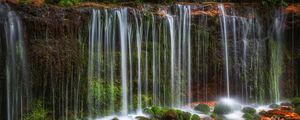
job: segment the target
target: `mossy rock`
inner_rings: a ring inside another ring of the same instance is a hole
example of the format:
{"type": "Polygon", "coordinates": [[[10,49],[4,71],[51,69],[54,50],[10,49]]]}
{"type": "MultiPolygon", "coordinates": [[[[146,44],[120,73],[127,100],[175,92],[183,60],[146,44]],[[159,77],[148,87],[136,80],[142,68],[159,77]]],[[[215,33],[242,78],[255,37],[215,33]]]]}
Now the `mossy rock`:
{"type": "Polygon", "coordinates": [[[254,116],[253,115],[249,113],[245,113],[242,117],[246,120],[253,120],[254,116]]]}
{"type": "Polygon", "coordinates": [[[215,113],[214,113],[210,116],[216,120],[226,120],[226,119],[223,115],[219,115],[215,113]]]}
{"type": "Polygon", "coordinates": [[[116,117],[111,120],[120,120],[116,117]]]}
{"type": "Polygon", "coordinates": [[[245,113],[242,117],[246,120],[260,120],[260,116],[256,114],[245,113]]]}
{"type": "Polygon", "coordinates": [[[204,104],[198,104],[194,109],[201,112],[205,114],[208,114],[210,111],[210,109],[208,105],[204,104]]]}
{"type": "Polygon", "coordinates": [[[293,98],[291,101],[294,106],[300,106],[300,97],[295,97],[297,98],[293,98]]]}
{"type": "Polygon", "coordinates": [[[274,103],[270,105],[269,104],[269,108],[275,109],[280,107],[280,105],[274,103]]]}
{"type": "Polygon", "coordinates": [[[194,114],[192,115],[190,120],[200,120],[200,117],[198,115],[194,114]]]}
{"type": "Polygon", "coordinates": [[[228,105],[221,103],[222,104],[217,104],[214,109],[214,113],[217,114],[224,115],[222,114],[227,114],[232,112],[232,110],[229,105],[228,105]]]}
{"type": "Polygon", "coordinates": [[[148,118],[143,116],[138,116],[134,118],[137,120],[152,120],[148,118]]]}
{"type": "Polygon", "coordinates": [[[295,112],[299,114],[300,114],[300,105],[298,105],[297,107],[296,105],[295,112]]]}
{"type": "Polygon", "coordinates": [[[258,114],[262,116],[267,114],[267,111],[263,111],[265,110],[261,111],[258,113],[258,114]]]}
{"type": "Polygon", "coordinates": [[[179,117],[178,116],[177,112],[175,110],[171,109],[166,112],[164,114],[162,118],[164,120],[178,120],[179,117]]]}
{"type": "Polygon", "coordinates": [[[280,106],[295,107],[294,106],[292,103],[288,102],[283,102],[285,103],[281,103],[280,106]]]}
{"type": "Polygon", "coordinates": [[[256,109],[255,109],[251,107],[244,107],[242,110],[243,113],[247,113],[253,115],[256,113],[256,109]]]}
{"type": "Polygon", "coordinates": [[[169,109],[160,107],[156,106],[152,106],[154,107],[146,108],[144,109],[144,113],[148,114],[155,118],[159,118],[163,117],[163,116],[168,110],[169,109]]]}
{"type": "Polygon", "coordinates": [[[180,110],[176,110],[177,116],[178,114],[178,119],[181,120],[189,120],[191,117],[191,113],[182,111],[180,110]]]}

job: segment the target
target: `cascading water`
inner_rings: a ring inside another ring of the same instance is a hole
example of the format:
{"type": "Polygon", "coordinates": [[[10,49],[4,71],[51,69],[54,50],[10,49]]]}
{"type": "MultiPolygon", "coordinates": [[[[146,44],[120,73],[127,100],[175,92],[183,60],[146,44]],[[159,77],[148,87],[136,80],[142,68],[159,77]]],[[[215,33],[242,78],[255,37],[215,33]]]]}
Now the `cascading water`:
{"type": "Polygon", "coordinates": [[[263,35],[262,26],[259,18],[256,14],[255,10],[250,9],[245,13],[252,16],[244,17],[238,16],[236,15],[240,14],[233,9],[227,10],[228,15],[223,5],[219,5],[219,10],[221,11],[220,22],[221,22],[222,38],[224,42],[223,46],[225,50],[224,58],[225,62],[226,85],[227,91],[227,96],[231,95],[229,94],[232,90],[235,98],[236,97],[247,103],[251,101],[252,102],[263,103],[267,99],[274,100],[278,102],[280,94],[279,91],[280,87],[278,83],[281,75],[281,67],[282,56],[280,53],[282,50],[281,45],[280,38],[275,37],[275,41],[267,38],[273,38],[273,36],[282,36],[282,27],[284,20],[282,16],[276,15],[274,19],[274,27],[268,31],[264,38],[263,35]],[[228,30],[232,30],[232,34],[228,34],[228,30]],[[271,84],[267,84],[264,80],[268,80],[271,84]],[[269,46],[271,54],[267,52],[268,50],[268,46],[269,46]],[[269,60],[268,54],[272,55],[269,60]],[[234,71],[233,73],[229,73],[228,71],[234,71]],[[269,71],[267,75],[265,71],[269,71]],[[230,84],[228,80],[232,80],[230,84]]]}
{"type": "Polygon", "coordinates": [[[31,89],[28,73],[28,65],[26,59],[26,51],[23,39],[23,30],[21,21],[18,15],[13,11],[11,11],[9,6],[5,4],[0,4],[0,45],[4,47],[0,50],[6,59],[5,60],[5,64],[6,90],[5,88],[6,94],[6,119],[10,120],[23,119],[26,113],[25,111],[28,106],[29,108],[30,96],[30,87],[31,89]]]}
{"type": "Polygon", "coordinates": [[[93,10],[92,18],[90,26],[88,75],[90,88],[89,93],[89,109],[91,116],[99,112],[104,108],[108,110],[101,112],[106,114],[119,113],[125,115],[134,112],[142,115],[142,108],[148,105],[158,105],[178,107],[192,103],[191,92],[191,86],[192,82],[191,71],[191,26],[191,10],[190,6],[185,6],[179,5],[175,7],[180,13],[180,17],[173,17],[173,14],[169,14],[165,18],[156,20],[164,21],[165,24],[157,25],[155,19],[157,18],[152,14],[147,16],[135,11],[134,9],[126,8],[111,10],[93,10]],[[110,74],[110,83],[109,87],[113,87],[108,92],[111,96],[109,105],[99,105],[96,101],[106,99],[107,95],[100,91],[105,91],[107,80],[106,74],[110,74]],[[161,60],[161,56],[165,56],[164,61],[169,62],[172,64],[163,66],[157,65],[158,61],[161,60]],[[162,27],[164,34],[160,34],[156,36],[157,32],[155,31],[156,27],[162,27]],[[122,95],[115,95],[115,88],[120,86],[122,95]],[[121,106],[114,106],[115,101],[121,97],[121,106]],[[160,54],[150,54],[151,51],[156,51],[160,54]],[[148,68],[148,64],[152,65],[152,72],[148,68]],[[164,74],[159,74],[158,70],[163,70],[164,74]],[[150,103],[146,100],[150,98],[154,100],[150,103]],[[152,88],[152,96],[149,92],[149,88],[152,88]],[[156,40],[162,36],[163,40],[156,40]],[[170,46],[163,49],[162,46],[170,46]],[[121,80],[121,84],[118,84],[119,80],[121,80]],[[170,89],[170,94],[168,93],[168,89],[170,89]],[[119,75],[117,71],[121,72],[119,75]],[[119,43],[120,47],[116,44],[119,43]],[[177,29],[175,26],[179,26],[177,29]],[[110,56],[106,55],[114,54],[110,56]]]}
{"type": "MultiPolygon", "coordinates": [[[[5,102],[0,101],[0,105],[5,104],[7,119],[29,119],[37,109],[46,112],[45,114],[53,119],[94,119],[116,115],[126,119],[136,115],[143,115],[143,109],[152,106],[167,107],[183,109],[188,108],[188,112],[194,112],[191,108],[198,102],[215,100],[220,96],[225,95],[229,98],[235,98],[245,103],[255,103],[278,102],[281,97],[281,81],[283,76],[285,60],[283,52],[284,46],[283,35],[285,24],[285,17],[281,11],[271,17],[273,23],[266,24],[258,11],[252,7],[236,8],[227,4],[221,5],[209,4],[204,5],[196,4],[178,4],[169,6],[160,6],[153,11],[145,5],[143,9],[137,9],[130,7],[126,7],[95,9],[85,9],[81,11],[90,12],[91,17],[87,32],[84,28],[77,31],[73,29],[68,13],[64,17],[62,29],[64,35],[51,35],[59,30],[56,26],[52,27],[52,21],[42,22],[47,25],[45,32],[35,32],[36,36],[23,32],[20,19],[16,13],[12,11],[6,6],[0,5],[0,39],[0,65],[5,67],[5,72],[0,71],[0,77],[5,76],[5,84],[0,87],[5,86],[5,102]],[[23,41],[23,33],[29,41],[29,57],[37,63],[33,62],[30,69],[32,80],[28,78],[26,56],[26,52],[23,41]],[[30,105],[38,103],[36,108],[30,105]],[[59,38],[63,36],[67,38],[59,38]]],[[[30,13],[24,17],[25,23],[32,23],[32,14],[34,19],[40,14],[30,13]]],[[[35,27],[25,26],[26,30],[40,30],[35,27]]]]}
{"type": "Polygon", "coordinates": [[[225,58],[225,66],[226,70],[225,72],[226,82],[227,98],[230,98],[230,86],[229,73],[229,69],[228,50],[227,32],[227,28],[226,17],[225,10],[223,9],[225,9],[223,4],[219,5],[218,8],[219,8],[221,12],[220,17],[221,24],[222,36],[225,52],[224,56],[225,58]]]}

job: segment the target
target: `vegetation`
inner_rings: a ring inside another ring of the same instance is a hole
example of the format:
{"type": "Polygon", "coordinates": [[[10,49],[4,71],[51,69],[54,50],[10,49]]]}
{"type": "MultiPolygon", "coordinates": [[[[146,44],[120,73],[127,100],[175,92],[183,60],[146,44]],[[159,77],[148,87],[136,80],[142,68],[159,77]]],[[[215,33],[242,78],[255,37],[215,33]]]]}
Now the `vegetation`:
{"type": "Polygon", "coordinates": [[[220,103],[216,105],[214,109],[214,113],[218,114],[219,115],[227,114],[231,112],[232,112],[232,110],[229,105],[223,104],[224,103],[220,103]]]}
{"type": "Polygon", "coordinates": [[[262,4],[266,6],[279,7],[287,7],[288,3],[283,0],[262,0],[262,4]]]}
{"type": "Polygon", "coordinates": [[[93,105],[93,111],[91,112],[98,114],[108,114],[113,112],[115,112],[108,108],[111,108],[108,103],[111,103],[112,101],[116,101],[114,105],[114,109],[117,110],[119,109],[121,105],[119,104],[121,103],[118,98],[120,98],[121,94],[121,92],[120,87],[106,83],[103,82],[103,80],[93,80],[92,82],[91,80],[90,90],[91,94],[90,96],[90,100],[93,105]]]}
{"type": "Polygon", "coordinates": [[[58,4],[61,6],[70,6],[78,4],[78,3],[82,1],[80,0],[60,0],[58,4]]]}
{"type": "Polygon", "coordinates": [[[295,97],[297,98],[293,98],[291,101],[294,106],[300,106],[300,97],[295,97]]]}
{"type": "Polygon", "coordinates": [[[295,108],[295,112],[299,114],[300,114],[300,105],[299,105],[295,108]]]}
{"type": "Polygon", "coordinates": [[[255,114],[256,112],[256,110],[254,108],[250,107],[244,107],[242,110],[243,113],[255,114]]]}
{"type": "Polygon", "coordinates": [[[152,119],[165,120],[189,120],[189,119],[194,120],[198,120],[201,118],[198,115],[189,113],[190,112],[185,112],[180,110],[176,110],[171,108],[166,108],[154,106],[153,107],[147,108],[143,111],[147,114],[149,114],[152,119]]]}
{"type": "Polygon", "coordinates": [[[201,104],[197,105],[194,109],[202,112],[203,113],[208,114],[210,111],[210,109],[208,105],[204,104],[201,104]]]}
{"type": "Polygon", "coordinates": [[[26,116],[25,115],[24,120],[50,120],[48,117],[49,111],[43,107],[42,102],[41,100],[38,100],[34,103],[32,104],[34,104],[32,109],[30,113],[26,116]]]}

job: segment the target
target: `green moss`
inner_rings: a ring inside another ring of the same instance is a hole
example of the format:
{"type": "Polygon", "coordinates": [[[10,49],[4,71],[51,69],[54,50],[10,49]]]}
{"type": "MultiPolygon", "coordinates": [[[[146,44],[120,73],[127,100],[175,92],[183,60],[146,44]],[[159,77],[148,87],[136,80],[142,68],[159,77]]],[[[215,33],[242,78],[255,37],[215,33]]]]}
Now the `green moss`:
{"type": "Polygon", "coordinates": [[[260,116],[256,114],[252,114],[246,113],[242,116],[245,120],[260,120],[260,116]]]}
{"type": "Polygon", "coordinates": [[[162,118],[164,120],[178,120],[179,117],[178,116],[177,112],[174,110],[172,109],[170,109],[166,112],[165,112],[162,118]]]}
{"type": "Polygon", "coordinates": [[[246,113],[242,116],[245,120],[253,120],[254,116],[252,114],[246,113]]]}
{"type": "Polygon", "coordinates": [[[223,114],[227,114],[231,112],[232,112],[231,108],[229,108],[231,107],[225,104],[217,104],[214,109],[214,113],[222,115],[223,114]]]}
{"type": "Polygon", "coordinates": [[[247,113],[252,115],[256,113],[256,110],[254,108],[250,107],[244,107],[242,110],[243,113],[247,113]]]}
{"type": "Polygon", "coordinates": [[[194,109],[198,111],[202,111],[200,112],[207,114],[210,112],[210,109],[208,105],[204,104],[200,104],[198,105],[194,108],[194,109]]]}
{"type": "Polygon", "coordinates": [[[217,120],[225,120],[225,117],[223,115],[219,115],[215,113],[214,112],[211,116],[211,117],[216,119],[217,120]]]}
{"type": "Polygon", "coordinates": [[[43,107],[42,102],[43,101],[39,100],[35,102],[31,111],[28,115],[24,117],[24,120],[50,120],[50,118],[48,118],[49,111],[43,107]]]}
{"type": "Polygon", "coordinates": [[[300,97],[295,97],[297,98],[293,98],[291,101],[294,106],[300,106],[300,97]]]}
{"type": "Polygon", "coordinates": [[[262,0],[262,4],[266,6],[279,7],[287,7],[288,5],[288,3],[283,0],[262,0]]]}
{"type": "Polygon", "coordinates": [[[299,105],[295,107],[295,112],[299,114],[300,114],[300,105],[299,105]]]}
{"type": "Polygon", "coordinates": [[[120,109],[121,103],[119,98],[121,97],[121,91],[120,87],[116,85],[111,85],[110,83],[106,83],[102,81],[104,80],[93,80],[90,82],[89,93],[89,101],[92,105],[93,108],[91,109],[93,114],[97,114],[106,115],[110,114],[113,112],[110,105],[112,104],[110,104],[113,100],[114,104],[114,109],[116,112],[119,108],[120,109]],[[102,109],[99,109],[100,108],[102,109]]]}
{"type": "Polygon", "coordinates": [[[70,6],[78,4],[78,3],[82,1],[78,0],[60,0],[58,4],[61,6],[70,6]]]}
{"type": "Polygon", "coordinates": [[[191,116],[191,120],[200,120],[200,117],[198,115],[194,114],[191,116]]]}

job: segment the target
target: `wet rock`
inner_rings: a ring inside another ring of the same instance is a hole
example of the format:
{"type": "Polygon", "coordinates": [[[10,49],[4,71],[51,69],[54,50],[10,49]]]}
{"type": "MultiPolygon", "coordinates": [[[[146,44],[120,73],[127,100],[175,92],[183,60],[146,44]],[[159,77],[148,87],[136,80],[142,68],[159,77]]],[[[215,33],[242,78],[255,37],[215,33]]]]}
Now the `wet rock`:
{"type": "Polygon", "coordinates": [[[216,105],[214,109],[214,113],[224,115],[222,114],[227,114],[232,112],[232,110],[230,106],[226,104],[220,103],[216,105]]]}
{"type": "Polygon", "coordinates": [[[284,102],[280,104],[281,107],[285,106],[288,107],[286,106],[290,107],[294,107],[295,106],[291,103],[287,102],[284,102]]]}
{"type": "Polygon", "coordinates": [[[111,120],[120,120],[116,117],[111,120]]]}
{"type": "Polygon", "coordinates": [[[198,115],[194,114],[193,114],[191,118],[191,120],[200,120],[200,117],[198,115]]]}
{"type": "Polygon", "coordinates": [[[204,104],[198,104],[194,109],[201,112],[205,114],[208,114],[210,111],[210,109],[208,105],[204,104]]]}
{"type": "Polygon", "coordinates": [[[150,115],[155,118],[159,118],[163,117],[163,116],[168,110],[168,109],[156,106],[155,106],[148,108],[144,109],[144,113],[148,114],[149,115],[150,115]]]}
{"type": "Polygon", "coordinates": [[[274,104],[269,105],[269,108],[275,109],[281,107],[279,105],[274,103],[274,104]]]}
{"type": "Polygon", "coordinates": [[[137,120],[152,120],[148,118],[143,116],[138,116],[134,118],[137,120]]]}
{"type": "Polygon", "coordinates": [[[256,110],[254,108],[250,107],[244,107],[242,110],[243,113],[247,113],[252,115],[256,113],[256,110]]]}
{"type": "Polygon", "coordinates": [[[215,113],[214,113],[210,116],[215,120],[224,120],[226,118],[222,115],[220,115],[215,113]]]}
{"type": "Polygon", "coordinates": [[[242,117],[246,120],[260,120],[260,116],[256,114],[245,113],[242,117]]]}
{"type": "Polygon", "coordinates": [[[165,113],[164,114],[162,118],[164,120],[178,120],[178,116],[175,110],[169,109],[171,110],[169,110],[165,113]]]}
{"type": "Polygon", "coordinates": [[[182,111],[180,110],[176,110],[177,116],[178,114],[178,119],[181,120],[189,120],[191,117],[191,113],[182,111]]]}

